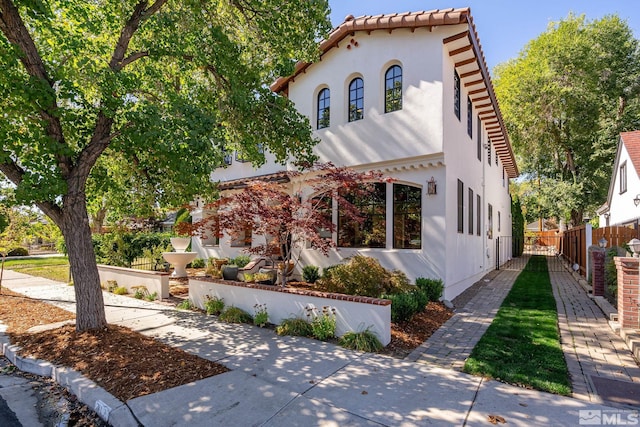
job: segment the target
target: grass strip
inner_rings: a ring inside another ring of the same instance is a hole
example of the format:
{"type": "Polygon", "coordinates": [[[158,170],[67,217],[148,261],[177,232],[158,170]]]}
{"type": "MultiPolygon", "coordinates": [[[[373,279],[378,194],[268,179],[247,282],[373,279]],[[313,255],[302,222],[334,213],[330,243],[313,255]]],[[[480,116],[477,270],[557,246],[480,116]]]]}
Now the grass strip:
{"type": "Polygon", "coordinates": [[[484,376],[508,383],[562,395],[569,395],[571,391],[568,370],[560,342],[556,304],[544,256],[533,256],[529,261],[529,265],[537,268],[526,269],[519,275],[492,323],[474,349],[465,364],[464,372],[484,376]]]}
{"type": "Polygon", "coordinates": [[[53,280],[65,283],[69,281],[69,260],[65,257],[46,257],[44,258],[22,259],[6,260],[5,263],[4,268],[18,272],[34,276],[47,278],[53,280]]]}

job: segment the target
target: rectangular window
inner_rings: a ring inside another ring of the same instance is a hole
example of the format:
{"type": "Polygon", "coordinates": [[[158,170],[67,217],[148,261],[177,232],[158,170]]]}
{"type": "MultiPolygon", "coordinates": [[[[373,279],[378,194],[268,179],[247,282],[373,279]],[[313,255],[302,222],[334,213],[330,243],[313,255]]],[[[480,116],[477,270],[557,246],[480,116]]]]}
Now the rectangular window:
{"type": "Polygon", "coordinates": [[[470,187],[468,190],[468,233],[473,236],[474,230],[474,217],[475,213],[473,208],[474,204],[474,193],[473,191],[470,187]]]}
{"type": "Polygon", "coordinates": [[[470,138],[474,137],[473,136],[473,121],[472,119],[473,109],[471,100],[468,96],[467,101],[467,132],[470,138]]]}
{"type": "Polygon", "coordinates": [[[489,239],[493,239],[493,209],[491,204],[488,204],[488,208],[487,225],[488,228],[487,233],[489,239]]]}
{"type": "Polygon", "coordinates": [[[333,211],[332,206],[332,198],[328,195],[323,195],[311,199],[309,202],[311,206],[309,209],[318,213],[319,220],[317,225],[318,235],[324,239],[332,239],[332,231],[334,228],[332,214],[333,211]]]}
{"type": "Polygon", "coordinates": [[[421,188],[412,186],[397,184],[393,184],[393,247],[397,249],[421,249],[421,188]]]}
{"type": "Polygon", "coordinates": [[[505,177],[506,173],[504,168],[503,167],[502,174],[502,181],[503,187],[505,187],[505,183],[506,183],[505,177]]]}
{"type": "Polygon", "coordinates": [[[215,211],[204,209],[202,214],[203,218],[202,220],[204,225],[200,231],[199,234],[200,241],[202,246],[219,246],[219,225],[215,211]]]}
{"type": "Polygon", "coordinates": [[[375,183],[373,192],[364,196],[357,196],[349,194],[344,194],[344,198],[356,208],[359,213],[365,220],[361,223],[350,220],[344,214],[341,208],[338,209],[338,246],[343,247],[360,247],[381,248],[386,247],[386,183],[375,183]]]}
{"type": "Polygon", "coordinates": [[[482,207],[481,200],[481,196],[477,194],[476,199],[476,232],[477,236],[481,236],[481,205],[482,207]]]}
{"type": "Polygon", "coordinates": [[[501,231],[501,213],[502,212],[498,211],[497,222],[497,228],[499,234],[501,231]]]}
{"type": "Polygon", "coordinates": [[[480,116],[477,116],[477,131],[476,129],[477,135],[477,157],[479,161],[482,161],[482,134],[481,129],[482,131],[480,116]]]}
{"type": "Polygon", "coordinates": [[[627,190],[627,171],[626,162],[625,160],[620,167],[619,179],[620,185],[620,194],[625,193],[627,190]]]}
{"type": "Polygon", "coordinates": [[[461,111],[460,113],[461,106],[461,102],[460,97],[461,99],[460,88],[460,79],[458,73],[454,69],[454,112],[459,121],[461,117],[461,111]]]}
{"type": "Polygon", "coordinates": [[[458,233],[464,233],[464,185],[462,181],[458,179],[457,184],[457,229],[458,233]]]}
{"type": "Polygon", "coordinates": [[[250,247],[252,240],[252,229],[248,224],[244,229],[232,234],[231,238],[230,247],[250,247]]]}
{"type": "Polygon", "coordinates": [[[491,140],[488,140],[487,147],[487,157],[488,165],[491,166],[491,159],[492,155],[491,144],[491,140]]]}

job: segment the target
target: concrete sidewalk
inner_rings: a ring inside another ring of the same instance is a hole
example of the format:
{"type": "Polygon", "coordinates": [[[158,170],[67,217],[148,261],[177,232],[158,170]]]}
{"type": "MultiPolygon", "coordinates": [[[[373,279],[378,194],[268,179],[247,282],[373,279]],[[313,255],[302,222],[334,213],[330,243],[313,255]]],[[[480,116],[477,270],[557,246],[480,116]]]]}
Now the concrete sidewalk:
{"type": "MultiPolygon", "coordinates": [[[[219,323],[214,318],[194,313],[179,312],[161,305],[104,293],[108,322],[125,326],[231,368],[231,372],[125,402],[119,402],[103,390],[74,373],[65,372],[54,374],[81,399],[116,426],[134,425],[138,422],[145,426],[225,426],[232,425],[299,426],[318,425],[335,426],[384,425],[388,426],[455,425],[495,425],[491,421],[503,419],[511,426],[576,426],[582,418],[605,414],[620,414],[624,418],[629,414],[604,405],[515,387],[428,364],[351,351],[326,343],[298,337],[279,337],[272,331],[250,326],[219,323]]],[[[73,288],[62,284],[7,271],[2,285],[35,298],[73,300],[73,288]]],[[[72,310],[73,303],[57,303],[72,310]]],[[[497,280],[511,281],[506,277],[497,280]]]]}

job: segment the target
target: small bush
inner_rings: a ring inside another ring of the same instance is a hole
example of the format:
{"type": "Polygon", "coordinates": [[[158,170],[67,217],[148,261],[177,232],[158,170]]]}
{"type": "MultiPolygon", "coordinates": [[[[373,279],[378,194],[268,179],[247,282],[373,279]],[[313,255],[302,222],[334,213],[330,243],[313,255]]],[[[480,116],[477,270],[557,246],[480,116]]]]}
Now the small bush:
{"type": "Polygon", "coordinates": [[[119,295],[124,295],[128,294],[128,291],[126,287],[120,286],[121,287],[116,287],[113,291],[114,294],[119,295]]]}
{"type": "Polygon", "coordinates": [[[146,300],[151,302],[156,300],[158,298],[157,296],[157,292],[152,292],[154,293],[148,294],[145,297],[146,300]]]}
{"type": "Polygon", "coordinates": [[[276,333],[279,335],[286,335],[308,337],[312,336],[311,324],[304,319],[300,318],[291,318],[287,319],[284,319],[281,324],[276,327],[276,333]]]}
{"type": "Polygon", "coordinates": [[[148,291],[146,287],[144,286],[136,286],[131,288],[134,290],[134,298],[138,299],[142,299],[146,297],[148,295],[148,291]]]}
{"type": "Polygon", "coordinates": [[[191,263],[191,267],[194,268],[204,268],[206,264],[205,260],[201,258],[195,258],[191,263]]]}
{"type": "Polygon", "coordinates": [[[118,286],[117,281],[115,280],[107,280],[107,286],[106,290],[111,293],[113,293],[118,286]]]}
{"type": "Polygon", "coordinates": [[[425,292],[418,288],[411,291],[384,296],[392,301],[391,308],[391,318],[392,322],[402,322],[410,320],[416,313],[423,311],[429,300],[425,292]]]}
{"type": "Polygon", "coordinates": [[[254,307],[255,314],[253,318],[253,322],[255,326],[264,327],[268,322],[268,315],[267,308],[266,304],[255,304],[254,307]]]}
{"type": "Polygon", "coordinates": [[[383,294],[390,294],[400,292],[410,284],[405,274],[398,271],[391,272],[381,266],[377,259],[360,255],[356,255],[346,263],[324,270],[323,276],[317,283],[319,289],[329,292],[341,293],[351,295],[357,295],[373,297],[378,297],[383,294]]]}
{"type": "Polygon", "coordinates": [[[420,277],[416,279],[415,283],[418,288],[425,292],[427,296],[429,301],[437,301],[441,298],[443,291],[444,287],[442,279],[432,279],[420,277]]]}
{"type": "Polygon", "coordinates": [[[315,283],[317,279],[318,280],[320,276],[319,271],[319,267],[312,265],[308,265],[303,267],[302,271],[303,279],[308,283],[315,283]]]}
{"type": "Polygon", "coordinates": [[[306,308],[306,312],[307,317],[310,321],[312,334],[316,338],[323,341],[335,337],[336,323],[336,312],[335,308],[327,306],[323,306],[320,314],[315,307],[309,306],[306,308]]]}
{"type": "Polygon", "coordinates": [[[209,315],[218,315],[224,310],[225,304],[223,299],[215,296],[211,297],[207,295],[206,300],[204,304],[206,313],[209,315]]]}
{"type": "Polygon", "coordinates": [[[28,250],[26,248],[22,247],[15,247],[8,251],[7,256],[28,256],[29,254],[28,250]]]}
{"type": "Polygon", "coordinates": [[[179,303],[176,307],[179,310],[193,310],[194,308],[194,306],[191,300],[187,299],[179,303]]]}
{"type": "Polygon", "coordinates": [[[248,255],[238,255],[238,256],[230,260],[229,264],[233,264],[238,266],[238,268],[242,268],[246,266],[251,260],[250,256],[248,255]]]}
{"type": "Polygon", "coordinates": [[[346,348],[364,352],[379,352],[383,347],[376,335],[367,328],[366,330],[359,332],[355,332],[351,331],[346,333],[340,338],[339,343],[342,346],[346,348]]]}
{"type": "Polygon", "coordinates": [[[230,306],[220,314],[219,319],[222,321],[229,323],[252,323],[253,320],[251,315],[243,310],[239,308],[234,306],[230,306]]]}
{"type": "Polygon", "coordinates": [[[256,281],[255,276],[255,274],[251,273],[245,273],[243,274],[244,282],[249,283],[253,283],[256,281]]]}

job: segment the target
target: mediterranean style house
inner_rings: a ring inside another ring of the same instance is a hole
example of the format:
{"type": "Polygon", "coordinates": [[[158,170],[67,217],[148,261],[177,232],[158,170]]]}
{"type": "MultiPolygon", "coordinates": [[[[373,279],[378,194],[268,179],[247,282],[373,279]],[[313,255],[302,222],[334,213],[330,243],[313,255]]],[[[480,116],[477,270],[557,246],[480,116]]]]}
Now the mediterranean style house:
{"type": "MultiPolygon", "coordinates": [[[[444,299],[452,299],[495,267],[495,244],[497,236],[511,236],[509,180],[519,174],[470,11],[464,8],[376,16],[348,17],[320,44],[321,58],[317,63],[298,63],[294,74],[277,80],[271,90],[291,99],[301,113],[307,116],[320,142],[315,149],[320,160],[362,171],[378,171],[391,178],[392,182],[377,184],[375,196],[361,203],[367,219],[359,231],[343,227],[335,207],[332,218],[339,228],[332,236],[338,246],[326,257],[311,248],[303,250],[300,256],[303,265],[311,264],[323,267],[336,264],[357,253],[377,258],[385,268],[402,270],[412,280],[418,277],[441,278],[445,283],[444,299]]],[[[257,169],[237,156],[226,160],[227,166],[212,172],[212,180],[220,182],[221,190],[228,190],[244,180],[258,177],[273,180],[284,179],[288,167],[269,161],[257,169]]],[[[228,257],[237,255],[251,240],[236,238],[194,238],[194,250],[204,257],[228,257]]],[[[194,221],[208,214],[200,207],[193,212],[194,221]]]]}
{"type": "Polygon", "coordinates": [[[616,156],[612,172],[608,193],[607,201],[597,210],[600,226],[623,226],[637,229],[640,216],[640,130],[620,133],[616,156]]]}

